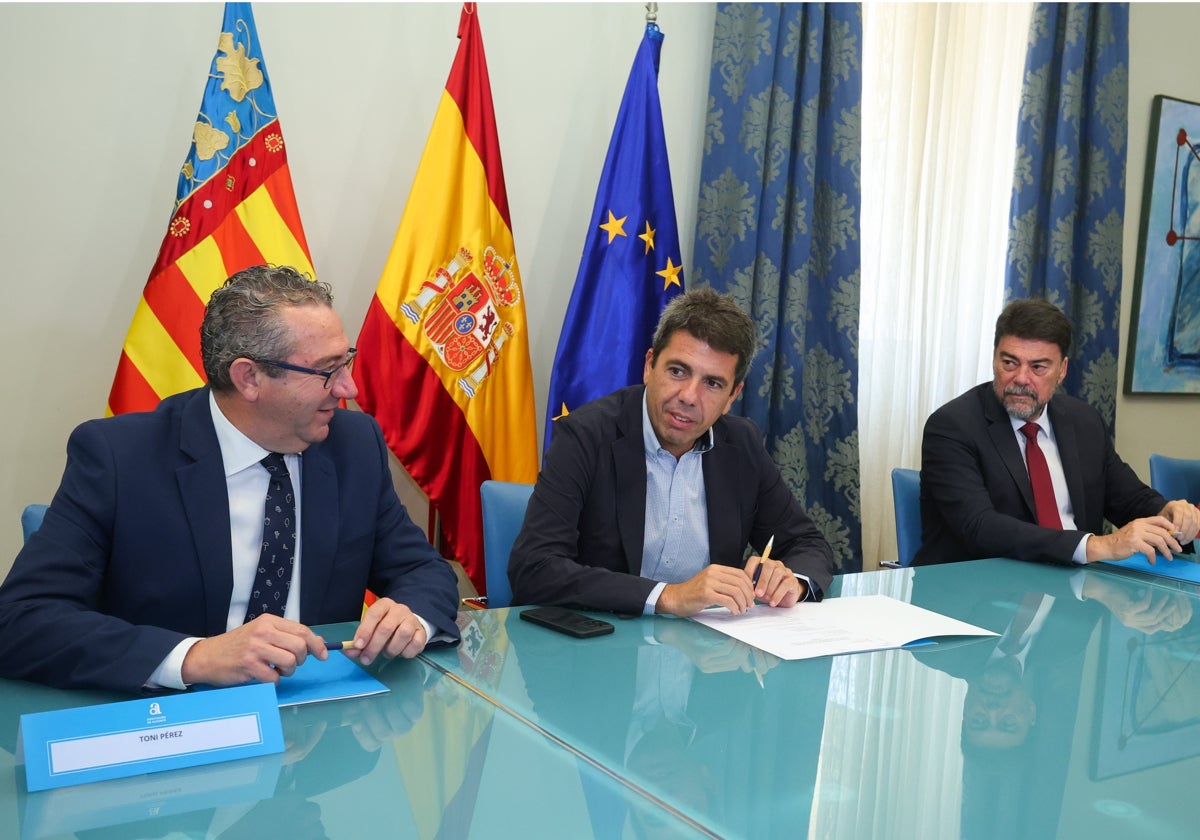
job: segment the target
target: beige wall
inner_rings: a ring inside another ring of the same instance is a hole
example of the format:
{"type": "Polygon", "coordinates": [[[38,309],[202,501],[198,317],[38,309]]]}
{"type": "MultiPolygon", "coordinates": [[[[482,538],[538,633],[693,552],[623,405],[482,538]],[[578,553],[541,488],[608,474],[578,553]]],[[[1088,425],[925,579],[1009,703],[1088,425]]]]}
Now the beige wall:
{"type": "MultiPolygon", "coordinates": [[[[0,351],[10,395],[0,430],[0,575],[19,548],[18,512],[27,501],[48,501],[61,474],[66,436],[78,422],[102,414],[116,360],[134,307],[160,244],[221,19],[221,4],[0,5],[0,253],[7,304],[0,308],[0,351]]],[[[390,244],[454,53],[458,4],[256,4],[256,18],[286,139],[298,200],[318,273],[333,284],[348,334],[356,335],[390,244]]],[[[486,4],[481,12],[518,251],[526,285],[539,425],[551,362],[616,109],[642,29],[643,6],[624,4],[486,4]]],[[[1130,129],[1125,274],[1121,328],[1123,372],[1151,97],[1158,92],[1200,102],[1200,88],[1181,60],[1200,21],[1200,5],[1131,5],[1130,129]]],[[[693,230],[714,6],[707,4],[662,4],[659,21],[666,34],[660,81],[680,230],[693,230]]],[[[1144,478],[1150,451],[1199,458],[1200,399],[1117,395],[1118,450],[1144,478]]],[[[691,267],[691,237],[682,242],[684,266],[691,267]]]]}
{"type": "MultiPolygon", "coordinates": [[[[49,501],[61,475],[67,435],[80,421],[102,415],[125,333],[162,239],[222,20],[222,4],[0,5],[0,277],[8,302],[0,308],[0,353],[9,394],[0,428],[0,571],[5,575],[20,545],[19,510],[29,501],[49,501]]],[[[315,268],[335,288],[336,306],[351,338],[357,335],[391,243],[454,55],[460,4],[254,4],[255,17],[288,149],[291,172],[315,268]]],[[[490,72],[517,250],[525,287],[540,425],[548,376],[617,109],[645,24],[644,4],[481,4],[480,19],[490,72]]],[[[662,4],[658,21],[665,34],[660,85],[680,231],[694,230],[714,5],[662,4]]],[[[684,266],[691,266],[692,240],[681,242],[684,266]]]]}
{"type": "MultiPolygon", "coordinates": [[[[1142,195],[1149,131],[1150,112],[1153,95],[1162,94],[1190,101],[1200,101],[1200,83],[1185,57],[1194,51],[1193,33],[1200,25],[1200,4],[1148,4],[1134,3],[1130,5],[1129,135],[1120,354],[1119,367],[1123,388],[1136,261],[1142,195]]],[[[1200,458],[1200,396],[1165,396],[1127,395],[1119,391],[1117,397],[1116,447],[1120,455],[1148,482],[1148,457],[1154,452],[1188,458],[1200,458]]]]}

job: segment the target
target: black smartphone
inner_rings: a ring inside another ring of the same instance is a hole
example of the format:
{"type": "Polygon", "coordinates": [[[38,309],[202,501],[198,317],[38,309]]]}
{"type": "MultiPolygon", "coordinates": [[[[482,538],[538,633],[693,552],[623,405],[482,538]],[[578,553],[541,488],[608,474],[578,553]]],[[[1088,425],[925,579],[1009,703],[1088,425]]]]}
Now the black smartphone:
{"type": "Polygon", "coordinates": [[[608,634],[614,632],[614,627],[611,623],[593,618],[565,608],[549,606],[526,609],[519,614],[521,619],[538,624],[576,638],[586,638],[608,634]]]}

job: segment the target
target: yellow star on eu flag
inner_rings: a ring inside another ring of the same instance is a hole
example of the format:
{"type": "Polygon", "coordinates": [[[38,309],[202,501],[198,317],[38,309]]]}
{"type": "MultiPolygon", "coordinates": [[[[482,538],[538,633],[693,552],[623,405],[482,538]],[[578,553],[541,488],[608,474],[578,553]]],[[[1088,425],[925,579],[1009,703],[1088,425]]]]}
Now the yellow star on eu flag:
{"type": "Polygon", "coordinates": [[[648,254],[650,250],[654,250],[654,238],[656,231],[650,226],[648,221],[645,222],[645,232],[638,235],[638,238],[643,240],[645,243],[645,249],[644,254],[648,254]]]}
{"type": "Polygon", "coordinates": [[[623,229],[623,225],[627,217],[616,218],[610,209],[608,212],[608,221],[599,225],[599,227],[608,233],[608,244],[611,244],[616,236],[627,236],[623,229]]]}
{"type": "Polygon", "coordinates": [[[565,417],[569,415],[569,411],[564,401],[561,405],[561,413],[552,419],[556,421],[565,417]]]}
{"type": "Polygon", "coordinates": [[[672,259],[668,257],[667,265],[664,270],[656,272],[656,275],[664,278],[664,291],[672,284],[683,288],[678,276],[683,267],[674,265],[672,259]]]}

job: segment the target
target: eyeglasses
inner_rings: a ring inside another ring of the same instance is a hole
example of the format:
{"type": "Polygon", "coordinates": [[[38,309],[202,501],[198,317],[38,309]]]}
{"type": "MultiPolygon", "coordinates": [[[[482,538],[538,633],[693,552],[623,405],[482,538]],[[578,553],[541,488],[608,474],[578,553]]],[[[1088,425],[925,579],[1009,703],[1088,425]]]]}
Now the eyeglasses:
{"type": "Polygon", "coordinates": [[[350,371],[357,353],[357,348],[350,348],[347,356],[342,362],[327,370],[321,370],[278,361],[259,359],[250,359],[258,364],[270,366],[296,372],[319,376],[324,379],[324,388],[329,389],[334,378],[343,370],[350,371]]]}

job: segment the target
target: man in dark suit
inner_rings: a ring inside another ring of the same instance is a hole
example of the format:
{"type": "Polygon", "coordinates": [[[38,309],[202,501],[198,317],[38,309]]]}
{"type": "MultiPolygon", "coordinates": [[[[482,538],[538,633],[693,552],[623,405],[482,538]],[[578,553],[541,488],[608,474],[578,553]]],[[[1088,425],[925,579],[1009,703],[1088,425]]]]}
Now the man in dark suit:
{"type": "Polygon", "coordinates": [[[453,572],[410,519],[393,488],[382,433],[369,416],[336,408],[358,392],[348,370],[354,357],[326,284],[312,282],[292,269],[260,266],[237,273],[211,296],[201,330],[201,354],[210,386],[164,399],[155,411],[86,422],[71,434],[63,479],[40,528],[23,548],[0,592],[0,676],[35,680],[62,687],[91,686],[129,691],[279,681],[311,655],[326,658],[325,644],[306,625],[359,620],[351,655],[366,664],[379,657],[414,656],[431,640],[455,641],[457,589],[453,572]],[[265,587],[260,552],[271,540],[264,527],[266,489],[284,481],[277,602],[264,611],[252,594],[265,587]],[[264,462],[280,455],[287,475],[273,477],[264,462]],[[362,615],[362,597],[368,587],[380,598],[362,615]]]}
{"type": "Polygon", "coordinates": [[[833,559],[829,545],[795,500],[764,447],[761,433],[751,420],[727,415],[742,387],[755,347],[754,325],[730,298],[703,287],[678,296],[665,308],[645,358],[644,386],[631,386],[594,401],[559,419],[508,566],[514,603],[562,604],[632,615],[657,613],[692,615],[710,605],[721,605],[740,615],[758,599],[774,607],[789,607],[801,600],[819,600],[832,579],[833,559]],[[766,560],[756,554],[744,559],[747,544],[760,551],[773,538],[772,550],[766,560]]]}
{"type": "Polygon", "coordinates": [[[1141,482],[1130,467],[1118,457],[1101,416],[1083,401],[1054,392],[1065,376],[1073,328],[1060,309],[1043,300],[1017,300],[1007,306],[997,320],[994,338],[993,381],[979,385],[937,410],[926,422],[922,449],[921,494],[923,543],[914,560],[916,565],[998,556],[1069,564],[1128,558],[1135,554],[1169,557],[1200,530],[1200,512],[1185,500],[1169,501],[1141,482]],[[1119,527],[1114,533],[1101,534],[1104,519],[1119,527]]]}

